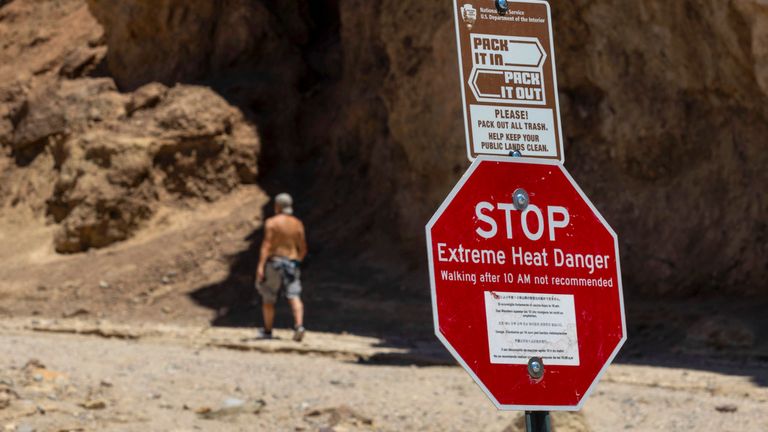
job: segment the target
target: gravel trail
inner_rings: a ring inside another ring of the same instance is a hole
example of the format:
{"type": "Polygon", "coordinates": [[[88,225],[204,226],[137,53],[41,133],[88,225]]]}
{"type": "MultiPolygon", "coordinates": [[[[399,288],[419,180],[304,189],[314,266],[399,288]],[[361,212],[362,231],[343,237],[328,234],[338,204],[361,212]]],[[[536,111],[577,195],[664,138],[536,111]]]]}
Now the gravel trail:
{"type": "MultiPolygon", "coordinates": [[[[403,431],[514,431],[518,413],[496,411],[463,370],[454,366],[402,366],[367,364],[314,352],[273,353],[202,346],[194,340],[194,332],[183,333],[176,339],[121,339],[79,335],[47,333],[5,328],[0,337],[0,430],[11,431],[284,431],[337,431],[360,430],[403,431]]],[[[768,431],[768,390],[765,386],[766,370],[759,366],[745,367],[735,374],[620,364],[612,366],[579,416],[562,414],[555,418],[563,431],[661,431],[768,431]]],[[[308,340],[323,337],[326,345],[342,335],[309,333],[308,340]]],[[[283,344],[288,341],[259,341],[254,344],[283,344]]],[[[352,344],[376,344],[361,338],[352,344]]],[[[355,351],[347,339],[342,346],[355,351]]]]}

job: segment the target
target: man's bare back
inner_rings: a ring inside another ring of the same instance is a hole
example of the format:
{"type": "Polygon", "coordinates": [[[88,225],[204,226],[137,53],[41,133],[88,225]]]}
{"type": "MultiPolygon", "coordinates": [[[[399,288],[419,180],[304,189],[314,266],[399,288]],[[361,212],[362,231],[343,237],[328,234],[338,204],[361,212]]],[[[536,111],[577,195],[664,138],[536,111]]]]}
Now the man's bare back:
{"type": "Polygon", "coordinates": [[[307,250],[303,223],[297,218],[291,215],[279,214],[273,217],[268,218],[265,224],[265,243],[266,249],[261,253],[267,257],[277,256],[284,257],[293,260],[303,260],[306,254],[307,250]]]}
{"type": "Polygon", "coordinates": [[[263,280],[266,261],[272,257],[281,257],[299,261],[303,260],[307,253],[307,247],[305,237],[304,225],[299,219],[291,215],[279,213],[277,215],[267,219],[265,223],[265,230],[264,239],[261,246],[259,263],[257,269],[257,280],[263,280]]]}

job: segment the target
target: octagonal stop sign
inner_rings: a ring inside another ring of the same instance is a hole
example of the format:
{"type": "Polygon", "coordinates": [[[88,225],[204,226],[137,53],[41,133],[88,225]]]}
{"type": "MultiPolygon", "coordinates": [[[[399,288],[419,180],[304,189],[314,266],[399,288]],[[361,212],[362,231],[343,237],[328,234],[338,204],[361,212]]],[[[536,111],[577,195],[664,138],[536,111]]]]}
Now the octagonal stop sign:
{"type": "Polygon", "coordinates": [[[426,231],[435,331],[440,340],[500,409],[539,410],[574,410],[579,409],[626,339],[626,335],[617,236],[564,168],[554,161],[480,155],[474,162],[427,224],[426,231]]]}

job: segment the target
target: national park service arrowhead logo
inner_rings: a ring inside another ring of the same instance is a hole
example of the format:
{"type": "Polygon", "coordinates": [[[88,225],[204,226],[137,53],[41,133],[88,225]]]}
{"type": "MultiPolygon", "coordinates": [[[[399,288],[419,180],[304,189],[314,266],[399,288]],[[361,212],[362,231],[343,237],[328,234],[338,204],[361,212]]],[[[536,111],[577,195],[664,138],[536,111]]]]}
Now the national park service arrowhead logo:
{"type": "Polygon", "coordinates": [[[466,25],[468,30],[471,30],[473,25],[476,21],[477,17],[477,10],[470,4],[466,4],[462,6],[461,11],[462,20],[464,21],[466,25]]]}

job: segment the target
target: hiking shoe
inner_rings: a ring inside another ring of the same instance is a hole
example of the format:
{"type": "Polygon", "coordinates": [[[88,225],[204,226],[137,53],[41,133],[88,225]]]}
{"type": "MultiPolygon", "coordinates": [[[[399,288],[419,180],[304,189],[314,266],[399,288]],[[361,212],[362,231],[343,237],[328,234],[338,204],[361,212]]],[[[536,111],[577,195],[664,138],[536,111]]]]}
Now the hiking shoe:
{"type": "Polygon", "coordinates": [[[273,336],[272,331],[268,331],[268,332],[261,329],[258,334],[256,338],[257,339],[273,339],[273,336]]]}
{"type": "Polygon", "coordinates": [[[305,330],[306,329],[302,326],[297,326],[294,331],[293,340],[297,342],[301,342],[304,336],[305,330]]]}

